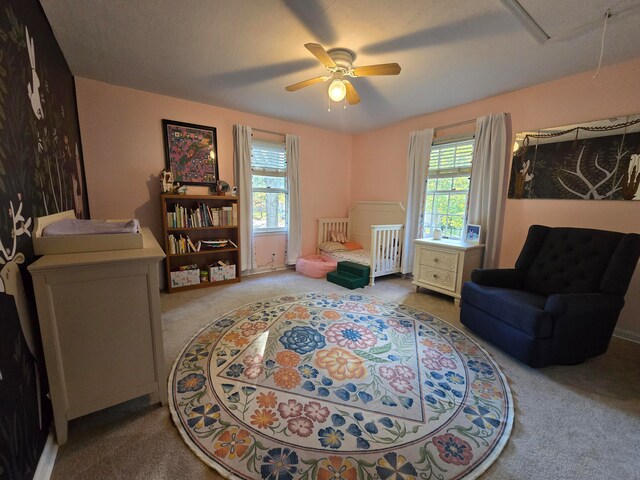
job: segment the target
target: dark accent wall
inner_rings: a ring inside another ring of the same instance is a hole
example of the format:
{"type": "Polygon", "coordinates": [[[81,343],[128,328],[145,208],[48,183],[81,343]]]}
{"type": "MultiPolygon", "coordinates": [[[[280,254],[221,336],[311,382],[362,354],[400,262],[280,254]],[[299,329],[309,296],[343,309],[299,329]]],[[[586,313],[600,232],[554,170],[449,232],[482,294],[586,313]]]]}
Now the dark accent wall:
{"type": "Polygon", "coordinates": [[[47,396],[48,388],[30,275],[26,268],[34,259],[31,236],[36,217],[73,209],[78,217],[87,217],[87,200],[82,161],[74,84],[72,75],[40,5],[37,0],[0,0],[0,365],[0,479],[32,479],[50,428],[51,408],[47,396]]]}

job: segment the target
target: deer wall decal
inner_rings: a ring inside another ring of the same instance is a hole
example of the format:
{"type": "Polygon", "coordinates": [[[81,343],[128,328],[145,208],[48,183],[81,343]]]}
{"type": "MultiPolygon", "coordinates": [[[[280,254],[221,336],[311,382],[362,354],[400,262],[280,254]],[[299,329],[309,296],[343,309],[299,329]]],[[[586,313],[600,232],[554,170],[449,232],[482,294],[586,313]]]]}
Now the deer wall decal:
{"type": "MultiPolygon", "coordinates": [[[[31,311],[22,280],[19,265],[24,263],[25,259],[24,254],[17,251],[17,240],[19,236],[24,235],[31,236],[30,228],[31,224],[31,217],[25,219],[22,213],[23,204],[19,193],[18,195],[19,204],[16,212],[12,201],[10,201],[9,215],[12,221],[12,244],[11,248],[5,247],[0,238],[0,292],[14,297],[16,307],[22,332],[28,348],[34,359],[34,364],[39,414],[39,424],[41,429],[42,423],[41,386],[38,365],[38,357],[34,332],[31,311]]],[[[0,379],[3,377],[0,372],[0,379]]]]}
{"type": "Polygon", "coordinates": [[[25,25],[25,33],[27,46],[31,68],[32,78],[32,82],[27,83],[27,91],[34,114],[40,120],[44,118],[44,113],[42,106],[40,95],[40,80],[36,71],[35,50],[33,38],[29,36],[28,28],[25,25]]]}

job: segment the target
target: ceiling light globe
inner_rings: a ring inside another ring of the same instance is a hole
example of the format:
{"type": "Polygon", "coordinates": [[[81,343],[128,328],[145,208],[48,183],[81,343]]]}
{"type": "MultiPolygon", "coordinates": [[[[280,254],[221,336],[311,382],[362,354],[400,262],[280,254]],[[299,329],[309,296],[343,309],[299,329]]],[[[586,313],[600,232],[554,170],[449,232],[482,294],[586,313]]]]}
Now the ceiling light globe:
{"type": "Polygon", "coordinates": [[[339,79],[334,79],[330,85],[328,91],[329,96],[334,102],[338,102],[344,99],[346,95],[346,87],[343,81],[339,79]]]}

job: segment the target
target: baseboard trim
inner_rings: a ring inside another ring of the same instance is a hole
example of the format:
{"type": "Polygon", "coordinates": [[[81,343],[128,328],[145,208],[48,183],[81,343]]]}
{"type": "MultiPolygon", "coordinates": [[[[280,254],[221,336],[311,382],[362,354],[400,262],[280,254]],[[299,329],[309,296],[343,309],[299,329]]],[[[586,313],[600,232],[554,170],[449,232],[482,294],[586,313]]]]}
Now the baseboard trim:
{"type": "Polygon", "coordinates": [[[282,264],[273,266],[270,265],[256,268],[247,273],[243,273],[243,275],[255,275],[285,270],[293,267],[282,264]]]}
{"type": "Polygon", "coordinates": [[[640,343],[640,334],[638,333],[623,329],[617,328],[614,331],[613,336],[626,340],[637,343],[640,343]]]}
{"type": "Polygon", "coordinates": [[[50,432],[39,460],[33,479],[36,480],[49,480],[53,470],[58,449],[53,432],[50,432]]]}

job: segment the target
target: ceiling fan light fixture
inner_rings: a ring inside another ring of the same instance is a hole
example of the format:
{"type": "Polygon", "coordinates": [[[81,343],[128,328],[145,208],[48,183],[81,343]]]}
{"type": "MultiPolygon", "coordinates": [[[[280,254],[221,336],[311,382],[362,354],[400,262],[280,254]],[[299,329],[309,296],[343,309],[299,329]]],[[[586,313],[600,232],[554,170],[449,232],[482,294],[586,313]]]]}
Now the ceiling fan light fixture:
{"type": "Polygon", "coordinates": [[[341,79],[334,79],[330,85],[328,91],[329,96],[334,102],[338,102],[344,99],[346,95],[346,87],[344,83],[341,79]]]}
{"type": "Polygon", "coordinates": [[[329,112],[331,101],[338,102],[345,100],[345,104],[356,105],[361,101],[355,86],[344,77],[357,77],[398,75],[402,69],[398,63],[391,63],[353,67],[354,53],[350,50],[342,48],[337,48],[326,51],[320,44],[308,43],[304,45],[324,66],[330,75],[320,76],[284,87],[286,91],[293,92],[305,87],[318,83],[332,80],[328,88],[329,106],[329,112]]]}

